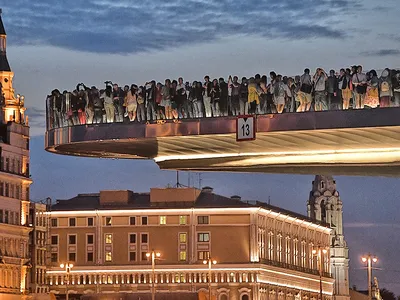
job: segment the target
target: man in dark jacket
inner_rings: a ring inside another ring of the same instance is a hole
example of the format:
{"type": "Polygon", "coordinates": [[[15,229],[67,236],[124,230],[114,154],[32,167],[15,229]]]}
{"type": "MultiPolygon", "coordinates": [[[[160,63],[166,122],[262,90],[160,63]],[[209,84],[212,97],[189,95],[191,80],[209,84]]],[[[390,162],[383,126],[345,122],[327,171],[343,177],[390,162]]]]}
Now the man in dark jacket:
{"type": "Polygon", "coordinates": [[[148,82],[145,84],[146,94],[146,107],[147,121],[155,121],[156,119],[155,100],[155,92],[156,84],[154,80],[150,81],[152,82],[148,82]]]}
{"type": "Polygon", "coordinates": [[[219,107],[220,105],[220,116],[227,116],[228,114],[228,85],[224,80],[224,78],[219,78],[220,96],[219,107]]]}
{"type": "Polygon", "coordinates": [[[340,104],[339,91],[338,80],[334,70],[330,70],[330,74],[327,79],[326,84],[328,100],[328,109],[331,110],[340,110],[342,107],[341,102],[340,104]]]}

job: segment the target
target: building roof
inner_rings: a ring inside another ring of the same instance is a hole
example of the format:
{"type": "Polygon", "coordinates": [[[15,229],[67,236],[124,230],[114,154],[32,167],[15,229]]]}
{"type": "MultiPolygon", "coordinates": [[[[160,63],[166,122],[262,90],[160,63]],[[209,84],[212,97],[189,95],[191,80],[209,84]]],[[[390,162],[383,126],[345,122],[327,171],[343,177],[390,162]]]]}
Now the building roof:
{"type": "Polygon", "coordinates": [[[199,195],[194,202],[180,201],[150,202],[150,193],[132,193],[132,197],[129,198],[127,202],[121,205],[121,203],[117,203],[113,205],[101,203],[100,198],[100,193],[86,194],[79,194],[71,199],[63,200],[57,200],[55,204],[52,205],[51,210],[54,211],[72,211],[95,210],[142,209],[174,209],[197,208],[261,208],[302,220],[329,227],[329,225],[312,219],[304,215],[262,202],[258,201],[246,201],[237,196],[227,197],[216,194],[212,192],[212,188],[207,187],[202,189],[199,195]]]}
{"type": "Polygon", "coordinates": [[[9,72],[11,71],[10,65],[9,65],[7,57],[5,53],[0,53],[0,71],[4,71],[9,72]]]}

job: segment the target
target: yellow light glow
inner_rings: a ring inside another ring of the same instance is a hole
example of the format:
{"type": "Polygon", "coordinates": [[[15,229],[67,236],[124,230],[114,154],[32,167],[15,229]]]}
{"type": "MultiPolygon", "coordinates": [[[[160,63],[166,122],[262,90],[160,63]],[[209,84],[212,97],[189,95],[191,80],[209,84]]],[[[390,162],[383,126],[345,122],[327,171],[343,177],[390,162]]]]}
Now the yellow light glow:
{"type": "Polygon", "coordinates": [[[312,254],[315,254],[313,255],[317,254],[317,250],[313,249],[312,252],[312,254]]]}
{"type": "Polygon", "coordinates": [[[362,257],[362,262],[366,262],[367,260],[367,258],[366,257],[362,257]]]}
{"type": "Polygon", "coordinates": [[[203,260],[203,264],[207,264],[207,260],[203,260]]]}
{"type": "Polygon", "coordinates": [[[325,255],[328,251],[326,249],[323,249],[322,251],[325,255]]]}
{"type": "Polygon", "coordinates": [[[213,264],[217,264],[217,261],[215,260],[212,261],[213,264]]]}
{"type": "Polygon", "coordinates": [[[156,255],[156,257],[161,257],[161,253],[157,252],[156,255]]]}
{"type": "Polygon", "coordinates": [[[146,253],[146,257],[150,257],[151,254],[150,253],[146,253]]]}
{"type": "Polygon", "coordinates": [[[375,263],[378,261],[378,258],[375,257],[371,260],[375,263]]]}
{"type": "Polygon", "coordinates": [[[60,264],[60,268],[64,268],[66,266],[64,264],[60,264]]]}

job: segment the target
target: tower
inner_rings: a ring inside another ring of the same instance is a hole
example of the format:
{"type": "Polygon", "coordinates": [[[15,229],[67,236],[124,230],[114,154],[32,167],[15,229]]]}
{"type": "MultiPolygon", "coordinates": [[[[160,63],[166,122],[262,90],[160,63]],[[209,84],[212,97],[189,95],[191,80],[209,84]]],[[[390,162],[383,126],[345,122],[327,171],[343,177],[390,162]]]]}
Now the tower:
{"type": "Polygon", "coordinates": [[[13,80],[14,74],[11,70],[7,57],[6,53],[7,37],[2,20],[1,15],[1,8],[0,11],[0,88],[1,90],[0,97],[2,109],[1,120],[2,123],[6,123],[10,121],[13,121],[17,123],[24,123],[24,116],[26,108],[24,106],[24,96],[16,95],[13,86],[13,80]]]}
{"type": "Polygon", "coordinates": [[[343,222],[342,218],[343,212],[342,202],[336,189],[336,183],[332,176],[316,175],[312,185],[312,190],[307,205],[308,216],[315,220],[328,223],[333,230],[331,235],[330,258],[331,271],[334,278],[335,278],[334,299],[339,300],[346,300],[350,299],[349,292],[349,263],[348,248],[343,236],[343,222]]]}
{"type": "Polygon", "coordinates": [[[6,36],[0,10],[0,135],[0,245],[4,245],[0,250],[0,299],[13,299],[18,295],[26,294],[29,288],[28,282],[31,262],[29,255],[29,235],[32,230],[29,216],[30,200],[30,186],[32,182],[29,170],[29,128],[24,121],[24,114],[25,110],[22,96],[16,95],[12,85],[13,75],[6,54],[6,36]]]}

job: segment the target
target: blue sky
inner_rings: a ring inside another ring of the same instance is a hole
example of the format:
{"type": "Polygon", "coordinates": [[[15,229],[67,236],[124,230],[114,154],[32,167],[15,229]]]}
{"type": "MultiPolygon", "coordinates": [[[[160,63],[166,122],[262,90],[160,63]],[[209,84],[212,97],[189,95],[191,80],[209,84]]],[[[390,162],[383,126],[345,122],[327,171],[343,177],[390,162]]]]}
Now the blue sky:
{"type": "MultiPolygon", "coordinates": [[[[320,66],[326,69],[337,69],[360,63],[367,69],[382,69],[386,67],[400,67],[400,36],[398,32],[400,8],[397,0],[374,1],[370,0],[326,0],[210,1],[206,0],[168,1],[112,1],[104,0],[38,1],[15,0],[2,3],[3,19],[8,35],[8,57],[15,76],[14,84],[17,92],[25,95],[32,133],[31,170],[35,182],[32,188],[32,198],[38,200],[48,196],[61,199],[87,192],[96,192],[101,189],[130,189],[143,192],[152,187],[174,184],[175,173],[160,170],[154,163],[147,161],[128,161],[76,158],[50,154],[43,151],[44,115],[44,98],[54,88],[72,90],[78,82],[101,86],[105,80],[112,80],[121,84],[142,83],[150,79],[160,80],[182,76],[189,81],[201,79],[206,74],[216,77],[232,75],[247,76],[258,73],[266,74],[273,70],[283,74],[299,74],[306,67],[313,69],[320,66]]],[[[398,232],[400,220],[396,212],[400,210],[399,197],[400,181],[394,178],[337,177],[338,187],[344,203],[345,234],[350,250],[351,284],[366,289],[366,271],[361,269],[360,255],[369,251],[379,256],[381,271],[376,271],[381,286],[392,290],[400,295],[400,263],[397,257],[400,241],[398,232]]],[[[313,176],[249,174],[206,173],[202,177],[202,184],[213,186],[217,192],[227,196],[238,194],[247,199],[267,200],[270,195],[272,204],[302,213],[306,213],[306,205],[313,176]]],[[[182,174],[182,183],[187,184],[187,174],[182,174]]],[[[193,173],[191,182],[198,176],[193,173]]]]}

